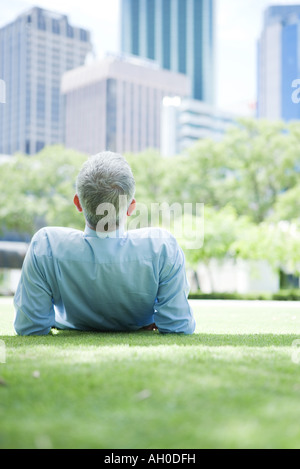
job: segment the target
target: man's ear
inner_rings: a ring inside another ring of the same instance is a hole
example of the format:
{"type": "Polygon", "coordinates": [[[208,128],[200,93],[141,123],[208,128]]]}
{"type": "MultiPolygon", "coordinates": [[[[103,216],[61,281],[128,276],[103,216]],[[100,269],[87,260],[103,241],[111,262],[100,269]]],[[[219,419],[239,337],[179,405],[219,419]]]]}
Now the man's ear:
{"type": "Polygon", "coordinates": [[[136,201],[137,200],[133,199],[129,207],[128,208],[127,212],[127,216],[131,216],[134,211],[136,207],[136,201]]]}
{"type": "Polygon", "coordinates": [[[82,212],[83,210],[80,203],[79,198],[77,194],[75,194],[73,201],[76,207],[79,212],[82,212]]]}

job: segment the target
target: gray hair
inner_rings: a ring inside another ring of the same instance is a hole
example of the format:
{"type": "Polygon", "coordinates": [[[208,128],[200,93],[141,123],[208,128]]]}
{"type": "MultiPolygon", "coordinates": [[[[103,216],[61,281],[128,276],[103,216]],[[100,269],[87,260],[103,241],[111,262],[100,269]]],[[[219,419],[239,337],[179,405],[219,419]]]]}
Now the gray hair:
{"type": "Polygon", "coordinates": [[[119,227],[126,215],[127,209],[133,199],[135,191],[135,181],[130,166],[122,155],[113,152],[105,151],[90,157],[84,164],[78,175],[76,183],[76,191],[86,220],[92,228],[96,229],[101,220],[105,221],[105,230],[110,231],[119,227]]]}

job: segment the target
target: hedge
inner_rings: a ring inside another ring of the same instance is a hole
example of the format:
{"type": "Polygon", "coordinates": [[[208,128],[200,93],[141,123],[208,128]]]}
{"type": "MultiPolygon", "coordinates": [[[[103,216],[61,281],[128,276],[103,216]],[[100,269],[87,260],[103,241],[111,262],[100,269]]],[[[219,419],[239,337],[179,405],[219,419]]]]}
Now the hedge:
{"type": "Polygon", "coordinates": [[[200,291],[194,292],[189,293],[189,299],[213,299],[236,300],[258,300],[281,301],[300,301],[300,289],[295,289],[293,290],[281,290],[274,294],[261,292],[255,293],[244,294],[234,293],[221,293],[217,292],[209,293],[204,293],[200,291]]]}

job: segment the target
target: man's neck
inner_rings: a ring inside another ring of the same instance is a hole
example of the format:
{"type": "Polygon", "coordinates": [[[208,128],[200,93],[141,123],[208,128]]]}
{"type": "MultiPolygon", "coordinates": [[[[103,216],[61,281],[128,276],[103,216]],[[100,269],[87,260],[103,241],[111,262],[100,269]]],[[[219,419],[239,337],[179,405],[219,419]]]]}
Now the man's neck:
{"type": "Polygon", "coordinates": [[[98,238],[115,237],[119,234],[124,233],[125,229],[124,226],[117,226],[115,230],[103,231],[98,229],[92,226],[86,221],[86,226],[91,230],[95,232],[100,237],[98,238]]]}
{"type": "Polygon", "coordinates": [[[106,233],[118,231],[121,228],[118,225],[114,228],[116,229],[110,230],[100,230],[95,227],[91,226],[86,220],[86,225],[92,230],[94,231],[106,233]]]}

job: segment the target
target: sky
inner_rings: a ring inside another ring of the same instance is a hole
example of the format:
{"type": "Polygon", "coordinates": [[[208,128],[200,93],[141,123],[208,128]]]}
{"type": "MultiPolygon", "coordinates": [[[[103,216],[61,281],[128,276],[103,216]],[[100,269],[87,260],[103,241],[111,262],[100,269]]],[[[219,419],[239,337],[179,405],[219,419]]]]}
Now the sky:
{"type": "MultiPolygon", "coordinates": [[[[300,4],[300,0],[216,0],[217,7],[216,12],[216,67],[215,100],[217,107],[224,110],[235,112],[248,112],[249,104],[256,103],[257,49],[257,44],[262,28],[264,10],[270,5],[300,4]]],[[[19,14],[33,6],[38,6],[68,15],[70,23],[90,30],[95,51],[96,57],[100,57],[106,52],[119,53],[120,45],[120,30],[119,26],[120,12],[120,0],[37,0],[33,3],[21,0],[0,0],[0,27],[11,21],[19,14]]]]}

